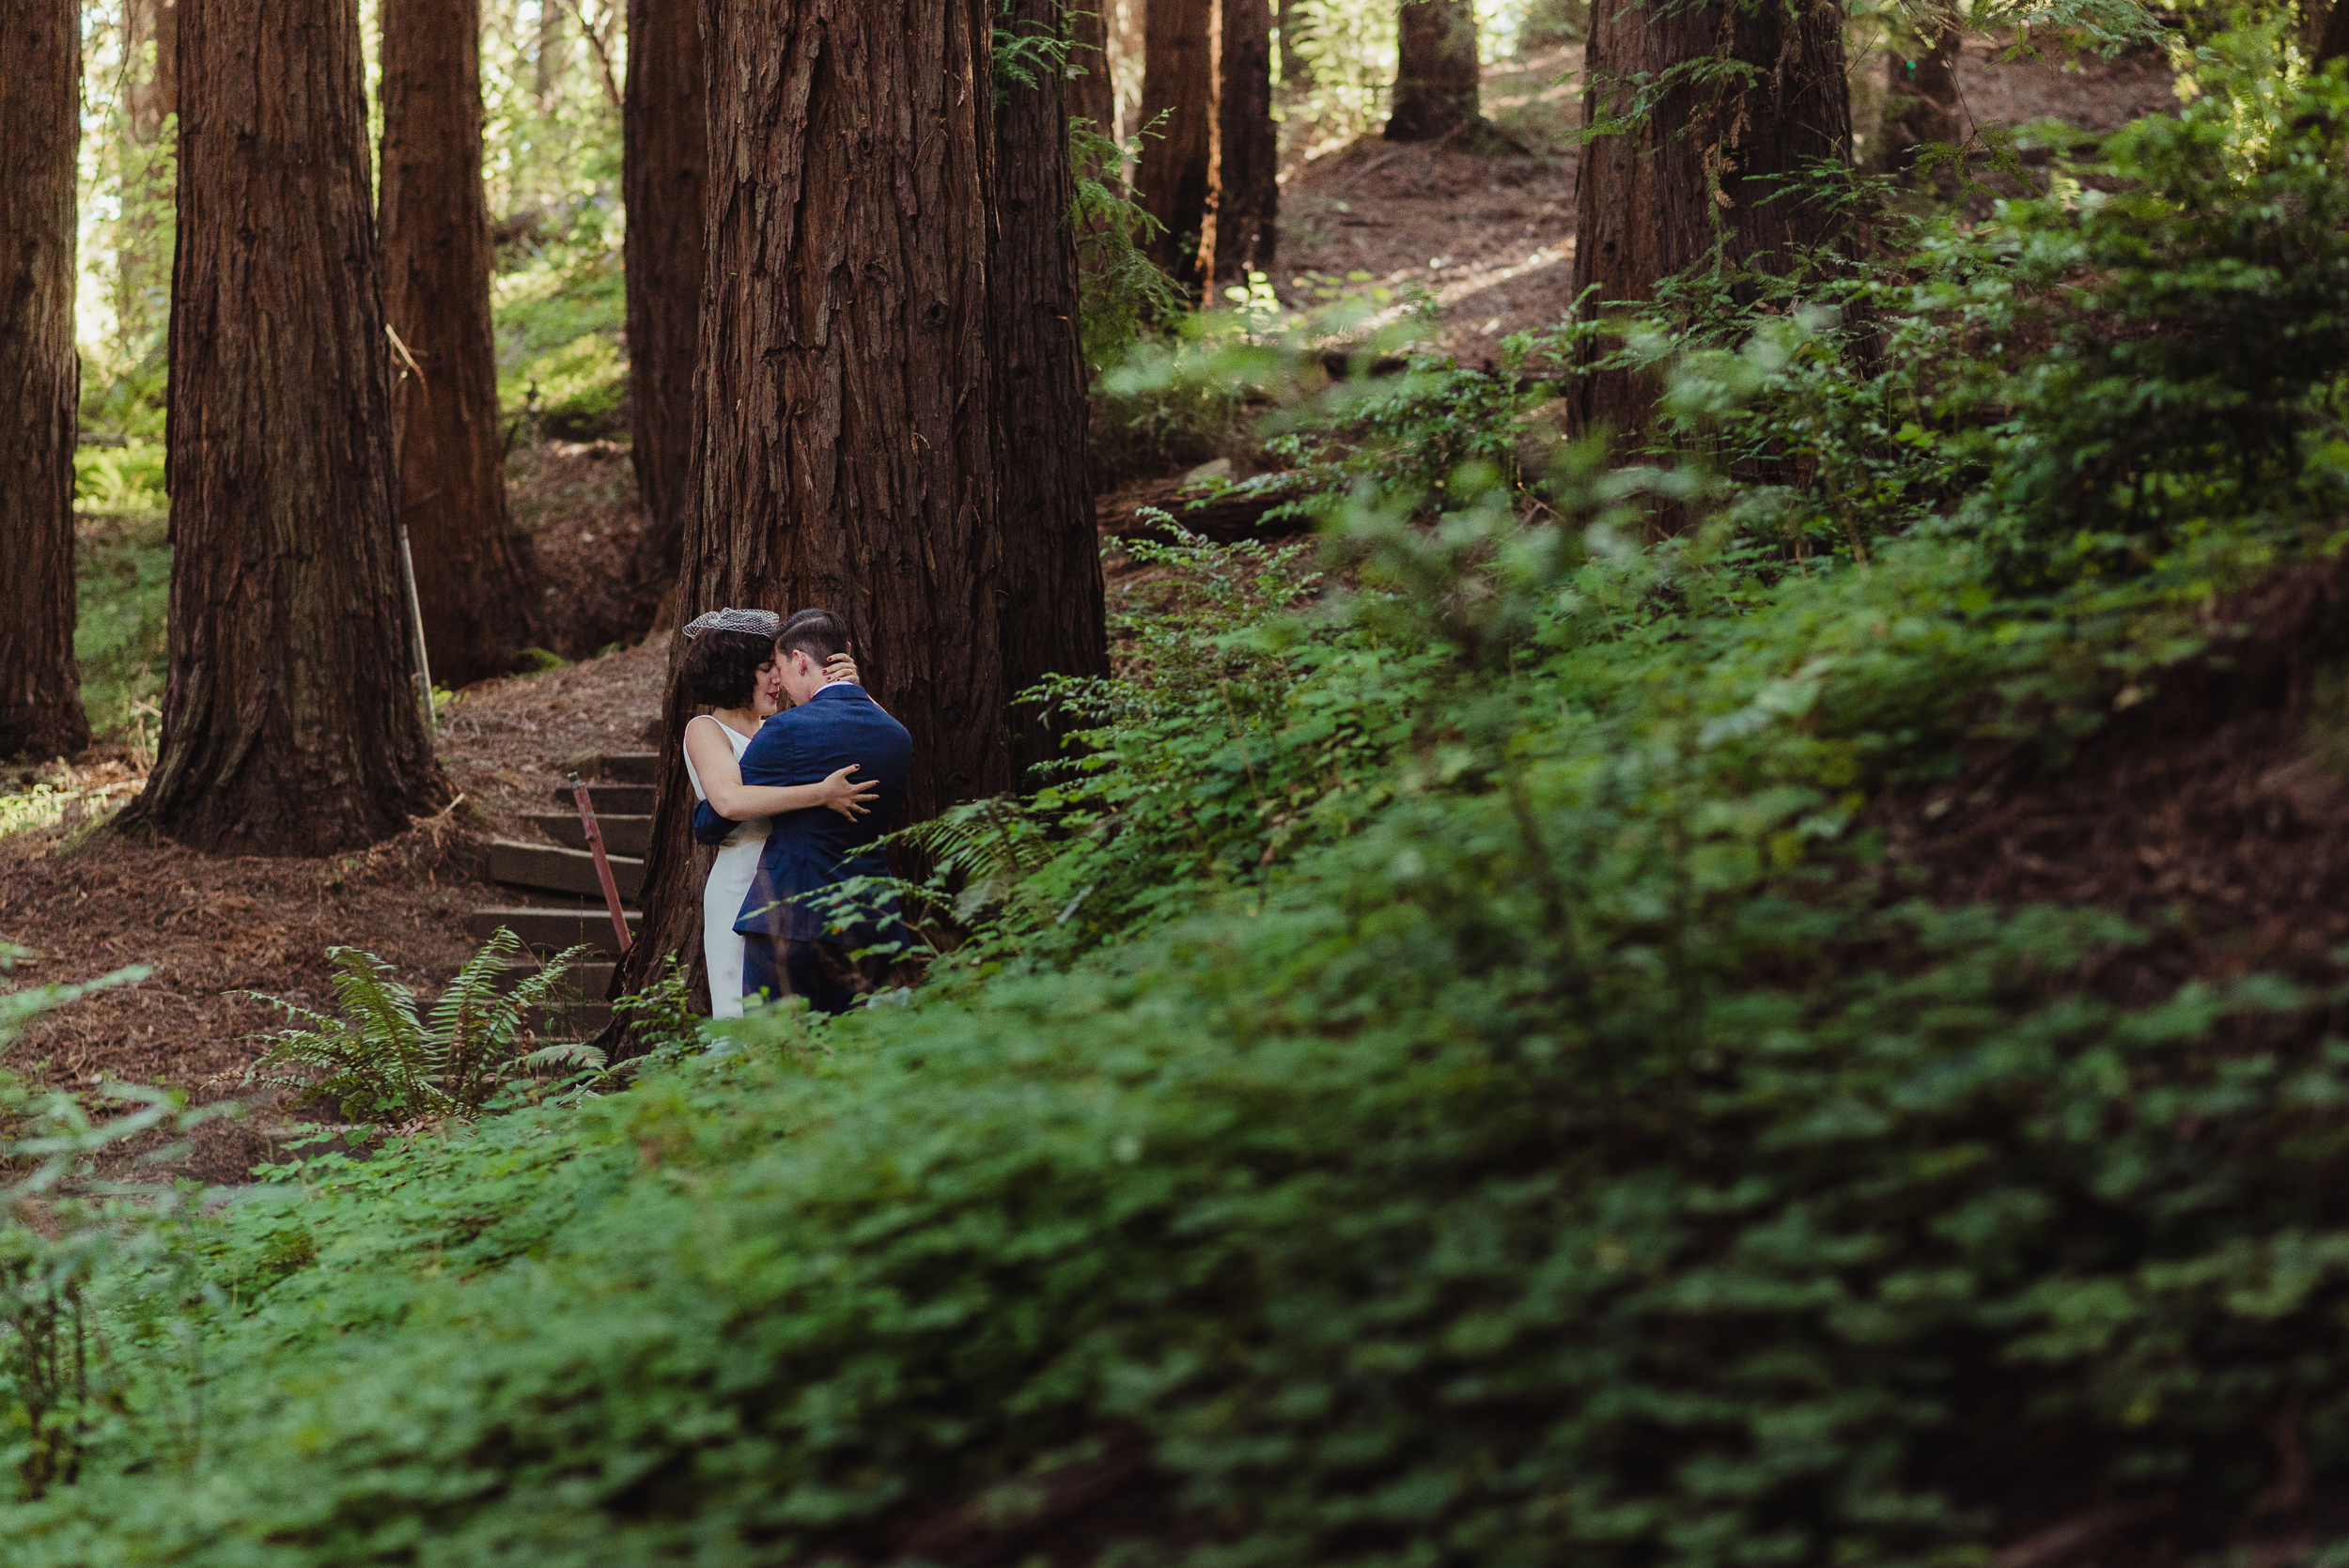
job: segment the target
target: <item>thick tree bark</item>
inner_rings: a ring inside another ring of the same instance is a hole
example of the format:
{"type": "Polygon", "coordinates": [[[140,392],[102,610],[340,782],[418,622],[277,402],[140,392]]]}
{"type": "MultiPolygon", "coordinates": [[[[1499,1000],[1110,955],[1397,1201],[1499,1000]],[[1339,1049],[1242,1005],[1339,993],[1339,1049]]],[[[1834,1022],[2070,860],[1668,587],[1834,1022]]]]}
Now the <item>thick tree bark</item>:
{"type": "Polygon", "coordinates": [[[1143,135],[1136,186],[1140,206],[1164,227],[1151,246],[1151,258],[1182,282],[1198,282],[1198,256],[1209,217],[1216,103],[1215,61],[1209,44],[1216,0],[1149,0],[1145,17],[1145,54],[1141,115],[1143,135]]]}
{"type": "Polygon", "coordinates": [[[1472,0],[1407,0],[1399,8],[1398,70],[1385,138],[1400,142],[1433,140],[1451,134],[1480,120],[1478,49],[1472,0]]]}
{"type": "MultiPolygon", "coordinates": [[[[1000,617],[1031,610],[1002,599],[988,297],[991,0],[703,0],[702,30],[711,98],[705,304],[694,394],[692,465],[677,605],[687,615],[723,605],[832,609],[848,622],[869,691],[911,731],[915,751],[908,807],[916,817],[1012,786],[1000,617]]],[[[683,712],[671,706],[644,895],[645,931],[614,981],[622,991],[641,987],[699,919],[685,826],[692,800],[676,746],[683,712]]]]}
{"type": "Polygon", "coordinates": [[[633,461],[644,524],[635,568],[637,586],[648,596],[666,594],[678,573],[692,433],[692,390],[703,283],[704,202],[708,175],[708,101],[696,0],[630,0],[624,125],[623,193],[629,217],[625,237],[625,275],[633,461]]]}
{"type": "Polygon", "coordinates": [[[177,108],[177,27],[179,0],[125,0],[125,46],[132,62],[126,73],[127,117],[132,135],[142,143],[152,142],[162,133],[166,119],[177,108]],[[143,64],[141,58],[148,44],[154,45],[151,68],[143,64]]]}
{"type": "MultiPolygon", "coordinates": [[[[1005,692],[1015,697],[1050,674],[1106,675],[1109,669],[1103,583],[1093,501],[1085,476],[1089,402],[1078,322],[1078,265],[1071,222],[1072,177],[1062,78],[1045,73],[1033,89],[1007,83],[996,104],[995,227],[988,267],[996,427],[1001,447],[997,481],[1002,529],[1002,639],[1005,692]]],[[[1035,706],[1012,709],[1012,756],[1019,771],[1060,754],[1057,734],[1035,706]]],[[[1017,32],[1052,33],[1063,24],[1063,0],[1013,0],[1002,22],[1017,32]]]]}
{"type": "MultiPolygon", "coordinates": [[[[1765,0],[1690,6],[1634,0],[1628,6],[1594,8],[1583,124],[1630,113],[1635,79],[1650,85],[1680,67],[1682,77],[1640,122],[1588,142],[1580,161],[1577,195],[1576,293],[1595,287],[1600,304],[1648,300],[1659,280],[1714,261],[1727,273],[1759,268],[1784,274],[1832,236],[1832,204],[1785,189],[1785,182],[1840,179],[1849,166],[1851,125],[1843,34],[1844,8],[1834,0],[1809,0],[1799,11],[1765,0]],[[1691,81],[1685,67],[1717,54],[1749,69],[1744,76],[1691,81]]],[[[1573,395],[1580,427],[1633,435],[1646,427],[1657,389],[1648,378],[1609,371],[1581,380],[1573,395]]]]}
{"type": "Polygon", "coordinates": [[[396,833],[446,798],[417,703],[394,519],[390,382],[371,196],[357,0],[284,8],[271,0],[201,0],[179,18],[180,140],[168,432],[171,521],[170,665],[158,764],[130,815],[204,850],[318,855],[358,847],[396,833]]]}
{"type": "Polygon", "coordinates": [[[1237,280],[1251,270],[1269,267],[1276,250],[1279,191],[1277,129],[1271,116],[1271,11],[1268,0],[1221,0],[1218,166],[1212,270],[1218,282],[1237,280]]]}
{"type": "Polygon", "coordinates": [[[1115,138],[1115,94],[1109,50],[1109,35],[1103,9],[1110,0],[1075,0],[1066,10],[1071,45],[1069,64],[1078,73],[1066,81],[1066,109],[1069,116],[1087,121],[1093,133],[1107,138],[1115,138]]]}
{"type": "Polygon", "coordinates": [[[75,620],[72,505],[79,369],[74,339],[75,266],[81,57],[78,0],[0,0],[0,37],[8,39],[8,61],[0,70],[0,758],[24,754],[45,757],[78,751],[89,742],[72,646],[75,620]]]}
{"type": "Polygon", "coordinates": [[[2349,3],[2335,0],[2326,15],[2311,69],[2320,70],[2330,62],[2349,55],[2349,3]]]}
{"type": "Polygon", "coordinates": [[[381,0],[383,161],[381,196],[384,316],[415,365],[396,380],[393,396],[400,518],[409,530],[431,674],[438,684],[458,688],[506,672],[528,633],[526,580],[508,531],[490,295],[491,254],[483,181],[478,0],[381,0]]]}

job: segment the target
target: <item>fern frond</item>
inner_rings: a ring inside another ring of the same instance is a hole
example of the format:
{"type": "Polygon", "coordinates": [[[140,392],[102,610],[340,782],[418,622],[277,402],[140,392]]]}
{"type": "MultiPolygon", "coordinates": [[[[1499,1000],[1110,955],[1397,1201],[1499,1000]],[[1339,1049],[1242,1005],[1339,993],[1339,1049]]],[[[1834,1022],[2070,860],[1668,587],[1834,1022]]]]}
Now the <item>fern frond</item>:
{"type": "Polygon", "coordinates": [[[991,798],[955,805],[935,818],[910,827],[900,835],[930,856],[941,868],[973,880],[1009,881],[1040,868],[1051,858],[1050,841],[1023,804],[1008,798],[991,798]]]}

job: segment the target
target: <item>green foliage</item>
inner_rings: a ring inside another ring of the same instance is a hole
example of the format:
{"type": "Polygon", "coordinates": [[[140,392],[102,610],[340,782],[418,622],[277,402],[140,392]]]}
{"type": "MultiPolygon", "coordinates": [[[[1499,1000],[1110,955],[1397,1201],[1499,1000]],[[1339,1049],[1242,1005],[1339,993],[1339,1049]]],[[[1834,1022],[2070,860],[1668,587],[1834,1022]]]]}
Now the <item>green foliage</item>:
{"type": "Polygon", "coordinates": [[[552,351],[523,363],[499,375],[501,410],[507,417],[533,418],[544,433],[556,439],[583,440],[616,432],[615,417],[625,396],[628,371],[624,357],[611,339],[599,334],[586,334],[552,351]]]}
{"type": "Polygon", "coordinates": [[[2056,195],[2014,209],[2015,276],[2040,291],[2072,282],[2046,313],[2055,345],[1990,393],[2012,411],[1988,442],[1998,475],[1979,501],[2020,571],[2132,575],[2145,560],[2260,514],[2283,525],[2337,513],[2349,474],[2349,432],[2341,388],[2349,365],[2349,192],[2337,173],[2349,134],[2349,90],[2338,67],[2321,79],[2274,74],[2275,52],[2258,39],[2226,39],[2215,52],[2233,68],[2175,116],[2142,119],[2111,137],[2105,148],[2117,194],[2061,183],[2056,195]]]}
{"type": "Polygon", "coordinates": [[[85,710],[98,737],[128,745],[136,753],[150,753],[158,736],[160,706],[167,667],[167,613],[170,569],[166,517],[159,511],[105,517],[77,519],[75,552],[77,616],[74,640],[85,710]]]}
{"type": "MultiPolygon", "coordinates": [[[[2262,147],[2209,117],[2130,132],[2144,194],[2200,192],[2174,225],[2051,202],[1960,232],[1920,226],[1903,260],[1744,292],[1691,278],[1619,349],[1671,382],[1649,463],[1611,466],[1587,442],[1526,460],[1519,416],[1567,375],[1587,327],[1527,344],[1520,379],[1490,392],[1423,361],[1391,386],[1307,387],[1311,341],[1248,312],[1196,352],[1278,406],[1332,489],[1330,551],[1174,536],[1112,603],[1120,675],[1045,689],[1080,733],[1044,789],[961,809],[920,831],[954,924],[921,991],[832,1022],[764,1010],[694,1050],[677,1023],[627,1092],[519,1106],[353,1158],[314,1153],[254,1196],[74,1277],[84,1332],[116,1345],[106,1393],[41,1405],[47,1490],[0,1509],[11,1566],[828,1561],[1093,1553],[1099,1520],[1142,1522],[1098,1560],[1141,1565],[1968,1563],[2083,1507],[2159,1507],[2160,1549],[2191,1561],[2301,1478],[2316,1496],[2349,1474],[2346,991],[2258,976],[2177,986],[2139,932],[2096,909],[1932,908],[1882,863],[1871,797],[1951,774],[1986,741],[2063,753],[2205,642],[2212,596],[2335,548],[2296,490],[2329,458],[2267,450],[2267,489],[2227,476],[2194,440],[2161,447],[2159,527],[2129,513],[2139,548],[2016,571],[2044,497],[2001,487],[2100,411],[2056,396],[2069,366],[2136,365],[2180,408],[2235,410],[2255,399],[2218,327],[2281,323],[2271,399],[2320,407],[2328,237],[2300,232],[2293,147],[2329,148],[2331,87],[2245,84],[2239,108],[2273,101],[2262,147]],[[2282,234],[2320,265],[2306,285],[2263,263],[2282,234]]],[[[430,1028],[365,959],[345,955],[353,1032],[411,1044],[430,1028]]],[[[2341,1549],[2328,1515],[2294,1524],[2311,1557],[2341,1549]]],[[[328,1072],[412,1048],[341,1047],[328,1072]]],[[[70,1311],[31,1334],[70,1345],[70,1311]]]]}
{"type": "Polygon", "coordinates": [[[428,1013],[420,1017],[412,991],[393,979],[392,966],[355,948],[330,949],[339,1016],[330,1017],[282,998],[259,997],[310,1027],[289,1027],[269,1036],[270,1048],[246,1072],[246,1081],[290,1089],[354,1123],[395,1126],[476,1115],[490,1098],[521,1076],[553,1068],[603,1069],[602,1053],[577,1042],[531,1047],[530,1015],[553,1003],[583,947],[559,955],[509,986],[501,984],[504,971],[521,959],[521,942],[503,926],[452,978],[428,1013]]]}

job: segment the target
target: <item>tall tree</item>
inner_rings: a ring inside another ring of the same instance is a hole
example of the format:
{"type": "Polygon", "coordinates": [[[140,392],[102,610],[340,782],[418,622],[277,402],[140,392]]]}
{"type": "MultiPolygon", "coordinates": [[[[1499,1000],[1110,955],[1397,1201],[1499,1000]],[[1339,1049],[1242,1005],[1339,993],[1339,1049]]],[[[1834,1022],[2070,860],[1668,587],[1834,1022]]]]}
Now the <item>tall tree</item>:
{"type": "Polygon", "coordinates": [[[665,593],[678,573],[685,506],[703,272],[704,201],[708,173],[708,108],[697,0],[630,0],[624,122],[623,194],[629,217],[625,237],[625,276],[633,460],[644,523],[635,570],[639,587],[665,593]]]}
{"type": "Polygon", "coordinates": [[[1270,265],[1276,249],[1279,192],[1277,130],[1272,116],[1271,51],[1272,14],[1269,0],[1221,0],[1217,163],[1212,273],[1221,282],[1270,265]]]}
{"type": "Polygon", "coordinates": [[[1197,282],[1198,249],[1206,234],[1213,173],[1213,146],[1216,117],[1216,63],[1210,43],[1216,0],[1150,0],[1145,11],[1145,48],[1140,124],[1149,132],[1143,136],[1135,187],[1141,207],[1164,227],[1152,246],[1152,259],[1181,281],[1197,282]]]}
{"type": "Polygon", "coordinates": [[[409,530],[428,658],[435,680],[458,687],[505,672],[528,633],[525,577],[508,531],[490,293],[492,261],[483,179],[478,0],[381,0],[383,136],[381,201],[384,316],[413,365],[393,388],[399,517],[409,530]]]}
{"type": "Polygon", "coordinates": [[[1276,18],[1279,44],[1281,84],[1286,88],[1310,91],[1316,84],[1313,62],[1304,49],[1312,34],[1312,17],[1307,8],[1308,0],[1279,0],[1276,18]]]}
{"type": "Polygon", "coordinates": [[[158,762],[131,815],[199,848],[269,854],[325,854],[379,841],[446,798],[416,700],[394,517],[389,365],[371,196],[357,0],[283,6],[272,0],[201,0],[179,19],[179,168],[167,440],[171,513],[170,663],[158,762]]]}
{"type": "MultiPolygon", "coordinates": [[[[991,356],[998,441],[998,510],[1003,522],[1000,595],[1016,612],[1002,617],[1004,691],[1014,697],[1050,674],[1105,675],[1109,666],[1097,527],[1086,474],[1087,380],[1078,326],[1078,264],[1070,213],[1073,185],[1064,75],[1040,70],[1030,83],[1003,82],[996,97],[995,220],[988,266],[991,356]]],[[[1058,753],[1056,736],[1034,706],[1019,706],[1012,714],[1012,760],[1020,770],[1058,753]]],[[[1058,37],[1067,23],[1062,0],[1011,0],[999,23],[1018,35],[1058,37]]]]}
{"type": "Polygon", "coordinates": [[[89,741],[72,648],[75,622],[72,505],[79,381],[74,333],[75,263],[81,56],[78,0],[0,0],[0,36],[8,39],[8,62],[0,70],[0,757],[77,752],[89,741]]]}
{"type": "MultiPolygon", "coordinates": [[[[1708,262],[1732,274],[1759,268],[1783,273],[1831,237],[1835,207],[1815,182],[1839,180],[1849,168],[1851,123],[1840,0],[1807,0],[1798,8],[1768,0],[1634,0],[1593,8],[1583,125],[1596,132],[1582,152],[1578,179],[1574,291],[1595,288],[1602,303],[1647,301],[1659,280],[1708,262]],[[1672,83],[1641,115],[1635,101],[1660,80],[1672,83]],[[1707,59],[1739,69],[1690,70],[1707,59]]],[[[1580,425],[1631,434],[1646,427],[1657,387],[1635,371],[1609,371],[1581,379],[1573,396],[1580,425]]]]}
{"type": "Polygon", "coordinates": [[[125,0],[125,95],[129,128],[133,137],[142,142],[155,141],[177,106],[177,36],[178,0],[125,0]],[[152,64],[147,62],[148,46],[152,45],[152,64]]]}
{"type": "Polygon", "coordinates": [[[115,319],[113,349],[126,360],[139,360],[160,350],[167,320],[175,152],[172,117],[177,108],[177,0],[125,0],[123,10],[124,58],[120,74],[125,135],[110,148],[119,163],[120,202],[107,237],[113,255],[109,301],[115,319]]]}
{"type": "Polygon", "coordinates": [[[1882,130],[1888,162],[1898,167],[1910,166],[1927,144],[1955,142],[1963,134],[1962,97],[1955,73],[1963,34],[1952,24],[1917,34],[1896,35],[1895,47],[1887,52],[1887,84],[1888,114],[1882,130]]]}
{"type": "Polygon", "coordinates": [[[1076,0],[1066,8],[1070,47],[1069,66],[1078,73],[1066,81],[1066,110],[1071,116],[1087,121],[1093,133],[1105,138],[1115,138],[1115,90],[1109,47],[1109,32],[1103,9],[1110,0],[1076,0]]]}
{"type": "MultiPolygon", "coordinates": [[[[998,793],[1015,782],[1007,736],[992,380],[987,357],[991,0],[702,0],[711,149],[706,284],[694,400],[692,468],[677,604],[689,614],[721,605],[831,609],[846,617],[870,690],[915,737],[910,810],[925,816],[952,800],[998,793]]],[[[675,746],[663,749],[644,898],[646,929],[615,984],[640,987],[669,951],[691,952],[698,921],[685,824],[692,799],[675,746]]],[[[684,713],[672,696],[669,735],[680,733],[684,713]]]]}
{"type": "Polygon", "coordinates": [[[1398,70],[1385,138],[1400,142],[1433,140],[1457,132],[1480,120],[1478,48],[1472,0],[1405,0],[1398,11],[1398,70]]]}

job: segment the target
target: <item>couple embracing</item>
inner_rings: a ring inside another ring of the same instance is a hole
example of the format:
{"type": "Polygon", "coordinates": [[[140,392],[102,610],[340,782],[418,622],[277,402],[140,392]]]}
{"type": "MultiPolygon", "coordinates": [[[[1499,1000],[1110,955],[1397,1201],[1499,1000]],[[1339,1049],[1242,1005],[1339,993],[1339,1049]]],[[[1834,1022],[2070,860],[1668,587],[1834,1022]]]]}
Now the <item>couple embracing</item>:
{"type": "Polygon", "coordinates": [[[714,1017],[741,1017],[746,997],[800,995],[820,1013],[843,1013],[872,986],[876,966],[852,955],[894,934],[894,910],[859,918],[844,930],[829,930],[820,896],[855,877],[887,876],[886,859],[877,842],[901,817],[912,751],[909,732],[864,693],[841,620],[825,610],[801,611],[786,620],[770,611],[725,609],[702,615],[683,630],[688,644],[677,677],[692,704],[710,709],[686,723],[681,745],[696,799],[695,836],[719,849],[704,893],[704,936],[714,1017]]]}

